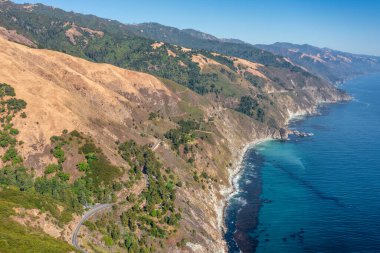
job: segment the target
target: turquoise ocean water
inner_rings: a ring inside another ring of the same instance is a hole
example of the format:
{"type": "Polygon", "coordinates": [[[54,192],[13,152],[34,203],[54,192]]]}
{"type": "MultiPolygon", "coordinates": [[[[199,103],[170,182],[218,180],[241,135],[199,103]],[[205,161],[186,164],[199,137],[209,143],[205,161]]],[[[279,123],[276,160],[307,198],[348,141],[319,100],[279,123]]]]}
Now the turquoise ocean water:
{"type": "Polygon", "coordinates": [[[261,144],[250,150],[245,154],[241,176],[238,182],[239,190],[230,200],[226,215],[227,232],[226,238],[231,252],[242,251],[249,252],[380,252],[380,75],[370,75],[351,80],[341,87],[353,96],[354,100],[348,103],[321,106],[321,115],[293,122],[291,128],[307,132],[313,132],[314,136],[305,138],[292,136],[289,142],[270,141],[261,144]]]}

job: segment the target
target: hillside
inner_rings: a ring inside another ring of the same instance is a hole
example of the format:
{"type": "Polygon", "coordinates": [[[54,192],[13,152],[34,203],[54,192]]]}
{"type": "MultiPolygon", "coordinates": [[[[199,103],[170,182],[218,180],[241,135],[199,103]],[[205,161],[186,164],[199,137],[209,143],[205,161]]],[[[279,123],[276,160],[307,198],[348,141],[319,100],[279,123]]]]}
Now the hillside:
{"type": "Polygon", "coordinates": [[[364,55],[360,55],[343,52],[326,48],[320,48],[309,45],[300,45],[288,43],[277,43],[270,45],[254,45],[257,47],[262,49],[287,58],[292,62],[329,81],[334,83],[343,81],[356,76],[380,71],[380,57],[364,55]]]}
{"type": "Polygon", "coordinates": [[[251,45],[235,39],[220,39],[212,35],[201,32],[191,29],[184,29],[182,30],[177,28],[166,26],[156,23],[141,23],[143,24],[129,25],[125,28],[139,36],[159,41],[163,41],[172,44],[197,49],[201,49],[216,52],[241,58],[251,61],[260,63],[264,65],[276,67],[289,68],[294,67],[285,60],[266,51],[261,50],[251,45]]]}
{"type": "Polygon", "coordinates": [[[231,186],[230,179],[242,150],[248,143],[264,138],[286,138],[286,125],[291,115],[305,113],[314,113],[319,103],[346,100],[348,95],[302,69],[266,65],[227,55],[162,43],[132,35],[118,22],[68,12],[41,5],[17,5],[3,0],[0,4],[0,48],[0,96],[2,100],[0,146],[0,200],[2,204],[0,231],[2,252],[49,252],[53,249],[62,252],[74,250],[70,245],[72,233],[86,207],[98,203],[112,203],[113,208],[91,218],[80,231],[79,245],[91,252],[105,251],[124,252],[225,252],[222,229],[222,210],[226,196],[231,186]]]}
{"type": "MultiPolygon", "coordinates": [[[[243,146],[259,138],[273,137],[280,138],[277,127],[271,127],[242,114],[210,102],[187,89],[169,81],[162,81],[152,76],[114,67],[110,65],[93,63],[60,53],[30,48],[0,39],[1,48],[0,81],[12,85],[19,99],[26,100],[25,117],[15,117],[13,128],[18,130],[16,149],[22,158],[25,168],[31,169],[35,181],[65,180],[58,178],[67,176],[69,181],[60,182],[70,189],[91,175],[81,169],[90,159],[86,154],[78,156],[83,140],[90,139],[98,146],[107,158],[103,163],[118,167],[120,172],[106,178],[116,187],[111,190],[104,184],[106,195],[91,188],[85,188],[86,196],[73,194],[78,203],[70,207],[71,198],[57,197],[54,192],[37,190],[37,197],[56,197],[59,205],[65,207],[77,217],[81,210],[80,204],[84,196],[87,203],[112,201],[117,204],[111,214],[95,222],[96,226],[85,230],[81,244],[97,248],[105,247],[103,239],[109,233],[105,224],[119,222],[117,217],[129,207],[124,198],[134,192],[138,194],[145,186],[143,178],[135,177],[127,168],[133,168],[128,156],[118,156],[117,149],[123,154],[125,149],[130,150],[131,146],[126,142],[125,147],[116,145],[132,139],[142,145],[165,141],[155,152],[164,166],[170,169],[169,173],[178,186],[175,202],[176,210],[181,210],[181,218],[175,233],[166,234],[163,239],[148,238],[144,243],[150,247],[160,247],[160,241],[165,241],[160,251],[174,251],[177,247],[204,251],[207,247],[210,252],[221,251],[224,245],[220,231],[220,209],[223,203],[222,189],[229,185],[229,170],[237,159],[243,146]],[[187,141],[175,142],[168,133],[183,134],[174,130],[178,125],[186,127],[179,119],[192,120],[201,124],[182,131],[190,131],[192,137],[187,141]],[[57,166],[64,172],[51,177],[57,166]],[[63,161],[59,153],[63,149],[63,161]]],[[[266,108],[265,113],[271,114],[270,110],[279,110],[271,124],[283,126],[290,112],[312,111],[318,100],[333,101],[342,97],[328,86],[319,91],[310,89],[298,90],[300,99],[290,93],[276,92],[274,85],[267,98],[274,108],[266,108]]],[[[70,234],[77,218],[71,218],[60,228],[54,219],[33,225],[50,235],[70,242],[70,234]],[[43,229],[50,226],[55,229],[43,229]]],[[[88,172],[97,169],[99,173],[111,173],[91,165],[88,172]]],[[[114,235],[115,247],[121,251],[116,242],[124,237],[114,235]]],[[[125,234],[126,229],[117,225],[119,233],[125,234]]],[[[12,184],[0,176],[2,184],[12,184]]],[[[40,250],[44,253],[46,245],[42,244],[40,250]]],[[[28,217],[28,211],[24,211],[24,217],[28,217]]],[[[29,224],[20,219],[21,224],[29,224]]],[[[41,208],[36,205],[33,210],[41,208]]],[[[146,233],[152,233],[149,228],[146,233]]]]}
{"type": "Polygon", "coordinates": [[[380,71],[380,57],[353,54],[325,48],[320,48],[309,45],[299,45],[288,43],[277,43],[270,45],[256,44],[258,45],[252,45],[239,40],[229,39],[221,39],[209,34],[191,29],[185,29],[181,30],[173,27],[164,26],[156,23],[144,23],[135,25],[129,25],[128,28],[135,33],[147,38],[179,45],[186,47],[209,50],[246,59],[252,61],[261,63],[265,65],[288,68],[293,65],[300,67],[332,83],[341,82],[349,78],[356,76],[380,71]],[[273,53],[275,56],[268,54],[268,52],[273,53]]]}

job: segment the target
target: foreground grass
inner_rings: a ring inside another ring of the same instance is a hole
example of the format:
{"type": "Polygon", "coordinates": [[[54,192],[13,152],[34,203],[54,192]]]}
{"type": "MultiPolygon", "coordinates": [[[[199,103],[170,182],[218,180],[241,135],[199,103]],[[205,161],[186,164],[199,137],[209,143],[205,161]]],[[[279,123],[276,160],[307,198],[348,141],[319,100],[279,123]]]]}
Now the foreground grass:
{"type": "MultiPolygon", "coordinates": [[[[34,193],[26,192],[22,192],[17,189],[11,188],[4,188],[0,187],[0,252],[5,253],[33,252],[39,253],[50,252],[54,253],[67,252],[75,252],[75,249],[67,243],[62,240],[59,240],[49,236],[41,231],[21,225],[15,221],[11,220],[10,216],[15,215],[14,208],[20,207],[27,208],[36,208],[42,210],[42,211],[53,210],[53,206],[57,210],[56,206],[53,201],[48,203],[47,199],[34,193]]],[[[56,212],[53,216],[57,216],[56,212]]]]}

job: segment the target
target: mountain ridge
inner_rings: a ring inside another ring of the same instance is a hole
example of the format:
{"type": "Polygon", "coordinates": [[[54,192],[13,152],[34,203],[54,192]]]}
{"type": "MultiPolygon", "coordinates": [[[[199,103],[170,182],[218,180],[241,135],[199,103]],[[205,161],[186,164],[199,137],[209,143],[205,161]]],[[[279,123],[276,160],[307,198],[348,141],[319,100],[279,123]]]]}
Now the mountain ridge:
{"type": "Polygon", "coordinates": [[[293,62],[328,80],[333,83],[342,82],[345,80],[356,76],[380,71],[380,57],[348,53],[327,48],[321,48],[306,44],[300,45],[289,43],[278,43],[280,42],[270,45],[255,45],[258,47],[271,52],[277,54],[287,57],[293,62]]]}
{"type": "Polygon", "coordinates": [[[148,38],[164,41],[190,47],[193,45],[198,48],[212,50],[221,53],[229,54],[249,60],[257,60],[244,53],[248,50],[256,51],[260,49],[270,52],[279,57],[289,58],[290,62],[295,65],[306,69],[312,73],[321,77],[333,83],[338,83],[344,81],[345,79],[359,75],[380,71],[380,57],[361,54],[354,54],[327,48],[321,48],[306,44],[301,45],[285,42],[277,42],[271,45],[257,44],[255,45],[243,42],[238,44],[233,40],[223,45],[223,43],[224,41],[212,35],[198,31],[192,33],[188,33],[189,28],[181,30],[173,27],[164,26],[157,23],[143,23],[141,24],[136,24],[131,28],[136,32],[148,38]],[[317,57],[318,54],[326,55],[328,53],[333,54],[333,59],[340,56],[348,59],[352,62],[345,62],[332,60],[326,63],[317,57]],[[290,50],[295,48],[306,54],[313,52],[313,54],[306,57],[312,60],[318,59],[319,63],[315,62],[313,63],[306,59],[296,52],[290,50]],[[234,50],[228,51],[223,47],[231,47],[234,46],[234,50]],[[217,42],[222,44],[222,45],[214,45],[209,43],[211,42],[217,42]],[[239,44],[245,48],[238,48],[239,44]]]}

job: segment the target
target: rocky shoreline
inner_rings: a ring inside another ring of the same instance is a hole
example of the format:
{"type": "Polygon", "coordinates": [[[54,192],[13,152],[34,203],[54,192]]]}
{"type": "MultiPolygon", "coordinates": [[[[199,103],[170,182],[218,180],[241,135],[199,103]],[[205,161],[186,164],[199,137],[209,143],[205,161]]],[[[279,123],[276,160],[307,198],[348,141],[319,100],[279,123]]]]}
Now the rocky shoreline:
{"type": "Polygon", "coordinates": [[[218,210],[218,223],[225,243],[224,252],[228,252],[228,248],[225,240],[225,236],[227,229],[226,222],[226,212],[229,202],[233,196],[237,193],[239,180],[243,171],[243,159],[247,151],[257,145],[266,141],[275,140],[287,141],[290,135],[295,135],[301,137],[306,137],[313,136],[313,133],[302,132],[297,130],[292,130],[288,128],[291,121],[297,120],[301,120],[307,116],[314,116],[319,115],[318,107],[324,104],[333,104],[341,102],[346,102],[352,99],[349,95],[341,98],[334,101],[318,101],[317,105],[311,107],[306,109],[298,110],[294,112],[287,111],[289,114],[285,121],[285,124],[283,128],[281,128],[274,132],[266,135],[265,137],[259,138],[250,142],[240,149],[240,154],[237,160],[233,164],[232,169],[229,170],[229,187],[223,188],[220,192],[224,199],[222,201],[221,211],[218,210]],[[219,214],[221,212],[222,215],[219,214]]]}

